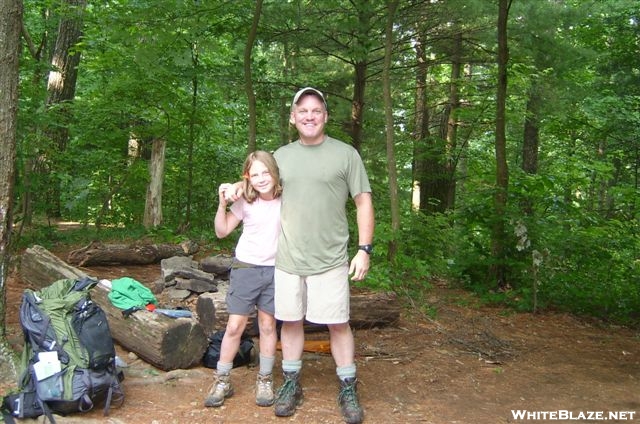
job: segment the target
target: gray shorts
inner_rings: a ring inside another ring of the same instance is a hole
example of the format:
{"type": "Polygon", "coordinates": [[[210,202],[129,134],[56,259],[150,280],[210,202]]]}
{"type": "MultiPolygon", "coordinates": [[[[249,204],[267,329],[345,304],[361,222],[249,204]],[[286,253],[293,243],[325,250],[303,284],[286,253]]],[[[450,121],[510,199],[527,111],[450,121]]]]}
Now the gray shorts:
{"type": "Polygon", "coordinates": [[[242,315],[249,315],[254,312],[256,308],[269,314],[273,315],[275,311],[274,302],[274,266],[253,266],[249,267],[236,268],[232,267],[230,271],[230,281],[229,290],[226,297],[226,301],[229,314],[242,315]]]}

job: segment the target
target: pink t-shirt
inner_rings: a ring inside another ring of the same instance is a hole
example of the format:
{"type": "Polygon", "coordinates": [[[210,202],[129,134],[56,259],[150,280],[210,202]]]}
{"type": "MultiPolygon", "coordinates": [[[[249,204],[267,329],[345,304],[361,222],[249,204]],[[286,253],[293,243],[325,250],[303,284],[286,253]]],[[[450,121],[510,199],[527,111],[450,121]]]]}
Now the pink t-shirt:
{"type": "Polygon", "coordinates": [[[278,239],[280,232],[280,211],[281,199],[265,200],[258,198],[250,204],[242,198],[232,204],[230,210],[243,223],[243,229],[236,248],[235,255],[238,260],[254,265],[267,266],[274,266],[278,239]]]}

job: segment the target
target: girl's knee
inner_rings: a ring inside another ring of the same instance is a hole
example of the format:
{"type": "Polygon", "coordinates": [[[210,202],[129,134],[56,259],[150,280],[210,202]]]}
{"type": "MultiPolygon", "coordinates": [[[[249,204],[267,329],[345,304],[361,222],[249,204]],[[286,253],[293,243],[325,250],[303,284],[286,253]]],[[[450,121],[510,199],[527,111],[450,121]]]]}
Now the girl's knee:
{"type": "Polygon", "coordinates": [[[276,329],[275,323],[269,322],[260,322],[259,325],[259,330],[261,334],[264,334],[269,335],[275,333],[275,329],[276,329]]]}
{"type": "Polygon", "coordinates": [[[237,325],[239,324],[229,322],[227,325],[226,330],[225,330],[228,335],[232,337],[238,336],[239,337],[242,333],[244,330],[244,325],[237,325]]]}

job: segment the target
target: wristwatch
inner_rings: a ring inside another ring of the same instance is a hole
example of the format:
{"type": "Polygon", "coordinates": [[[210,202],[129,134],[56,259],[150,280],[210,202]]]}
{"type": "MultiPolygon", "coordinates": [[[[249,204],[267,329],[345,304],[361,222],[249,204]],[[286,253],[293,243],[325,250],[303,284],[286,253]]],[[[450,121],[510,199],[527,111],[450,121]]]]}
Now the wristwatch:
{"type": "Polygon", "coordinates": [[[364,245],[360,245],[358,246],[358,250],[362,250],[368,254],[370,255],[371,254],[373,250],[373,246],[370,244],[366,244],[364,245]]]}

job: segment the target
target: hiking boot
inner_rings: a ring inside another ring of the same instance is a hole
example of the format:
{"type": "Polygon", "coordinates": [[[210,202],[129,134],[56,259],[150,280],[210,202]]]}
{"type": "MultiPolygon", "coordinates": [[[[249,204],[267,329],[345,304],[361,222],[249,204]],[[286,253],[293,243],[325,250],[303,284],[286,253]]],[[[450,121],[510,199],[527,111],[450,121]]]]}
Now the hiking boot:
{"type": "Polygon", "coordinates": [[[273,379],[272,374],[264,375],[258,373],[256,381],[256,405],[265,407],[273,405],[275,400],[275,396],[273,386],[273,379]]]}
{"type": "Polygon", "coordinates": [[[362,422],[364,413],[359,403],[357,393],[357,378],[349,378],[340,381],[340,391],[338,397],[338,402],[345,422],[349,424],[358,424],[362,422]]]}
{"type": "Polygon", "coordinates": [[[233,395],[233,388],[230,382],[230,375],[226,374],[227,375],[222,374],[216,375],[216,379],[210,388],[207,396],[204,402],[205,407],[218,407],[223,404],[225,399],[233,395]]]}
{"type": "Polygon", "coordinates": [[[275,403],[275,415],[277,416],[284,417],[293,415],[297,407],[302,404],[303,396],[302,388],[299,382],[300,372],[283,372],[284,378],[284,382],[277,392],[275,403]]]}

